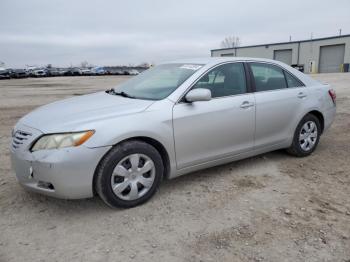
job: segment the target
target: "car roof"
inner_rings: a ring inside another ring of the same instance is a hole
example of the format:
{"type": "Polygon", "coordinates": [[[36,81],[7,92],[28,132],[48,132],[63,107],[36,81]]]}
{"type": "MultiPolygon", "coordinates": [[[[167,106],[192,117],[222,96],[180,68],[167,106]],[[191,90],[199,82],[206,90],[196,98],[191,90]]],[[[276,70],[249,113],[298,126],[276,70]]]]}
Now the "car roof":
{"type": "MultiPolygon", "coordinates": [[[[262,58],[242,57],[206,57],[202,58],[184,59],[167,62],[170,63],[193,64],[200,64],[204,65],[202,68],[202,73],[214,66],[221,63],[239,61],[247,62],[250,61],[263,62],[278,65],[289,72],[296,76],[307,86],[315,85],[319,84],[319,82],[295,69],[291,67],[286,64],[276,60],[262,58]]],[[[165,62],[161,64],[166,64],[165,62]]]]}
{"type": "Polygon", "coordinates": [[[204,58],[181,59],[162,63],[162,64],[169,63],[183,63],[202,64],[213,64],[225,62],[236,61],[256,61],[274,63],[279,64],[279,61],[268,59],[261,58],[243,57],[202,57],[204,58]]]}

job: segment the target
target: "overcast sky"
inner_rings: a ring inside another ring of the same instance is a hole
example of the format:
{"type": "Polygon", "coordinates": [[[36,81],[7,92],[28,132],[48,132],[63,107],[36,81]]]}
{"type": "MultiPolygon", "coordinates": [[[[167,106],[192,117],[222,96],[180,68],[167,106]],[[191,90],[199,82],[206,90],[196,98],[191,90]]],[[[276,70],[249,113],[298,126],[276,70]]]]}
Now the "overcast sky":
{"type": "Polygon", "coordinates": [[[79,65],[83,60],[96,65],[135,64],[143,62],[158,62],[180,58],[210,56],[210,49],[220,48],[221,41],[227,36],[234,35],[240,37],[242,46],[246,45],[285,41],[292,35],[292,40],[309,39],[312,31],[314,38],[336,35],[341,27],[343,34],[350,34],[350,0],[329,1],[317,0],[313,1],[301,0],[286,1],[278,0],[247,0],[243,1],[223,0],[123,0],[18,0],[0,0],[0,61],[5,62],[7,67],[23,67],[27,65],[44,65],[51,63],[56,66],[79,65]]]}

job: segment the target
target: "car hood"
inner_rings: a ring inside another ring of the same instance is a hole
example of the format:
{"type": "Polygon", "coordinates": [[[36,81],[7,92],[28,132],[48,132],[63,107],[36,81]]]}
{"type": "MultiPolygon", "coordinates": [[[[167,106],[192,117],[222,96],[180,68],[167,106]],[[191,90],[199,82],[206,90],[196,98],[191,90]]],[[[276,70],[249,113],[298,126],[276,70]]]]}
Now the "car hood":
{"type": "Polygon", "coordinates": [[[37,129],[45,133],[81,131],[81,129],[94,129],[96,122],[124,115],[138,113],[144,110],[151,105],[154,101],[148,100],[132,99],[114,95],[110,95],[105,92],[99,92],[97,93],[74,97],[49,104],[38,108],[20,119],[20,122],[26,125],[37,129]]]}

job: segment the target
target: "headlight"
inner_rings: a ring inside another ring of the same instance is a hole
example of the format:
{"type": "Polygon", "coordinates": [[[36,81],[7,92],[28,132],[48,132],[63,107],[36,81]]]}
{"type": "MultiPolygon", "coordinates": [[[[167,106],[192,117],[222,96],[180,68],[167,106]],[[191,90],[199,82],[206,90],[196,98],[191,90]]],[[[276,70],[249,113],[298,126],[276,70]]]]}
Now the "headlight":
{"type": "Polygon", "coordinates": [[[68,147],[74,147],[78,146],[82,144],[90,138],[94,133],[95,132],[91,130],[89,131],[84,131],[80,132],[68,133],[55,134],[45,135],[39,138],[34,144],[31,149],[32,152],[40,150],[56,149],[68,147]]]}

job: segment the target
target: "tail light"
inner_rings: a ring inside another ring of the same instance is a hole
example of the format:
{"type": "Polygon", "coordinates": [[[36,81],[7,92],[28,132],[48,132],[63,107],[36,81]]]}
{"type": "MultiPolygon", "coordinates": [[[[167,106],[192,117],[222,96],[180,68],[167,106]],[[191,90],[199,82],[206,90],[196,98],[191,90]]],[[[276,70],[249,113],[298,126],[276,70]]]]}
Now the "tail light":
{"type": "Polygon", "coordinates": [[[336,92],[332,89],[331,88],[328,92],[334,104],[336,104],[336,92]]]}

